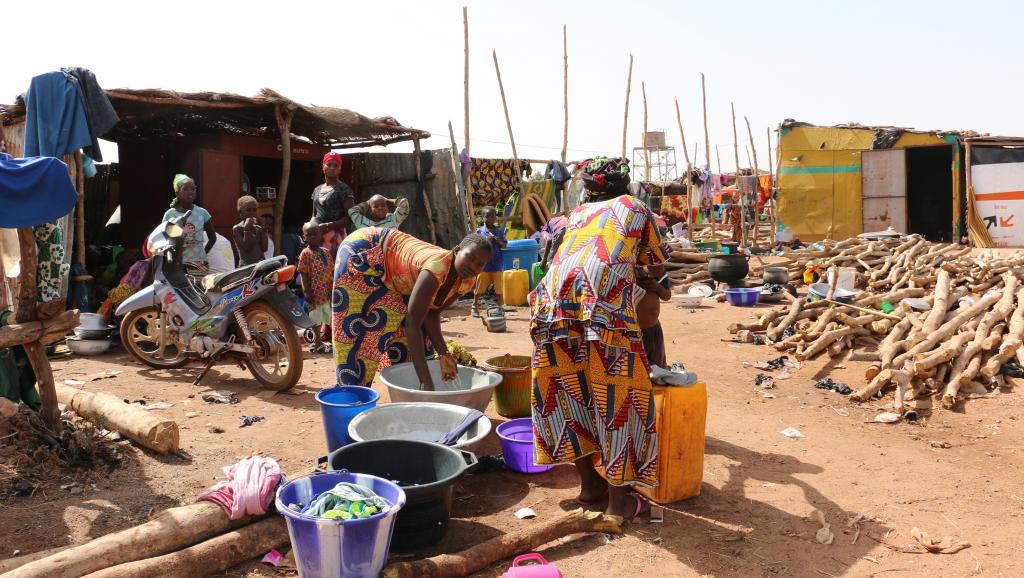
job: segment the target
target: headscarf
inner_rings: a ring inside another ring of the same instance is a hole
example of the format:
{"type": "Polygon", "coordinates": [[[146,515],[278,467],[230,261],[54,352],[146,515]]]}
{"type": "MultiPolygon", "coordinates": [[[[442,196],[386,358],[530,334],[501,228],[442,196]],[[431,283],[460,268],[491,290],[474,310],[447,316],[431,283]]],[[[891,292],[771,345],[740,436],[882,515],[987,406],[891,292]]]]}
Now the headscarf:
{"type": "Polygon", "coordinates": [[[581,178],[585,187],[588,192],[602,195],[619,195],[627,193],[627,187],[630,181],[629,172],[629,161],[624,158],[616,158],[598,157],[584,164],[581,178]]]}
{"type": "Polygon", "coordinates": [[[173,189],[175,193],[179,191],[183,183],[187,181],[192,181],[193,179],[187,175],[179,173],[174,176],[173,181],[173,189]]]}
{"type": "Polygon", "coordinates": [[[333,151],[329,151],[323,156],[323,160],[322,165],[325,167],[329,160],[334,160],[338,162],[340,168],[342,164],[342,156],[340,153],[333,151]]]}

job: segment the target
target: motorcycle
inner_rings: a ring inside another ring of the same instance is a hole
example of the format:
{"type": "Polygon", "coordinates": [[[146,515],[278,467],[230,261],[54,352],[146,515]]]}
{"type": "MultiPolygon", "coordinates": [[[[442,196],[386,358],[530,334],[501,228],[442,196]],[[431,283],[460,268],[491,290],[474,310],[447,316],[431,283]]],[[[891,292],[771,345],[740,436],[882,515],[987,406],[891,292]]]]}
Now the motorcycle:
{"type": "Polygon", "coordinates": [[[215,362],[225,358],[233,358],[248,369],[264,388],[281,391],[294,387],[302,371],[303,361],[301,339],[296,328],[305,329],[314,325],[287,286],[295,270],[282,255],[228,272],[202,277],[200,292],[189,278],[181,261],[185,226],[192,211],[165,222],[150,235],[149,242],[153,255],[154,281],[152,285],[136,293],[120,304],[115,314],[122,317],[120,333],[123,344],[134,357],[151,367],[164,369],[177,368],[197,359],[205,362],[205,367],[193,384],[198,384],[215,362]]]}

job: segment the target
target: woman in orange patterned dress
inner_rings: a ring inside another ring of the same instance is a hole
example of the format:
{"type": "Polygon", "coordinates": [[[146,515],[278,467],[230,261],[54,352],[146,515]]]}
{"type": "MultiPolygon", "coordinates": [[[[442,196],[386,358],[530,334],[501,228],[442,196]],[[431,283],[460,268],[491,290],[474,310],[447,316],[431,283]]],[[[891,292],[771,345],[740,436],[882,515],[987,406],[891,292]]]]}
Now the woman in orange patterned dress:
{"type": "Polygon", "coordinates": [[[335,265],[332,301],[332,338],[338,384],[370,386],[379,365],[386,366],[412,359],[423,390],[433,391],[434,384],[427,367],[426,358],[431,346],[440,358],[443,380],[455,379],[457,373],[457,364],[447,349],[440,327],[440,311],[448,307],[460,296],[471,290],[478,275],[490,258],[491,242],[476,234],[468,235],[454,250],[447,250],[422,241],[400,230],[367,227],[348,235],[341,243],[335,265]]]}

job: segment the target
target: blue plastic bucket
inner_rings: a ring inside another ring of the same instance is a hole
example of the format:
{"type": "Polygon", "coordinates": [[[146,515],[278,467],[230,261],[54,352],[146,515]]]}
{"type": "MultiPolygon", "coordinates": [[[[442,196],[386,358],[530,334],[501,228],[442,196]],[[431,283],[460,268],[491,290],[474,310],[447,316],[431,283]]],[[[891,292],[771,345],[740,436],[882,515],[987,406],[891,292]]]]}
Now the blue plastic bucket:
{"type": "Polygon", "coordinates": [[[532,268],[533,264],[539,261],[539,243],[533,239],[510,240],[506,247],[502,250],[503,270],[523,269],[529,272],[532,268]]]}
{"type": "Polygon", "coordinates": [[[281,486],[277,491],[276,508],[286,519],[299,576],[305,578],[348,578],[377,577],[387,562],[392,534],[397,514],[406,503],[406,494],[398,485],[378,477],[341,471],[319,473],[300,477],[281,486]],[[349,482],[369,488],[393,506],[388,512],[377,514],[368,518],[349,520],[327,519],[304,515],[288,508],[289,504],[306,505],[321,493],[332,488],[340,482],[349,482]]]}
{"type": "Polygon", "coordinates": [[[352,442],[348,434],[348,425],[355,416],[375,406],[379,398],[379,393],[368,387],[344,385],[321,390],[315,397],[320,405],[323,427],[329,453],[352,442]]]}

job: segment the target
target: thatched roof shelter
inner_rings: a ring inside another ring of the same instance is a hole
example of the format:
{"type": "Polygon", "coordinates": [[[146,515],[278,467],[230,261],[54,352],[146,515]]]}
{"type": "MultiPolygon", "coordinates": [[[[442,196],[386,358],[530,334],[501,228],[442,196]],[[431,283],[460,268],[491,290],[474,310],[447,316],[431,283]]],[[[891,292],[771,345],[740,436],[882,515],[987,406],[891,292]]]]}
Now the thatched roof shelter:
{"type": "MultiPolygon", "coordinates": [[[[198,93],[182,93],[160,89],[112,89],[105,91],[121,120],[103,139],[114,141],[146,140],[188,135],[221,133],[265,138],[280,139],[279,115],[293,110],[290,126],[291,134],[315,144],[335,148],[349,148],[382,145],[430,137],[428,132],[403,126],[393,117],[369,118],[352,111],[339,108],[301,105],[269,89],[262,89],[258,96],[249,97],[227,93],[202,92],[198,93]]],[[[13,105],[0,105],[0,120],[5,125],[20,122],[25,116],[24,102],[20,99],[13,105]]]]}

